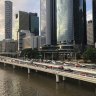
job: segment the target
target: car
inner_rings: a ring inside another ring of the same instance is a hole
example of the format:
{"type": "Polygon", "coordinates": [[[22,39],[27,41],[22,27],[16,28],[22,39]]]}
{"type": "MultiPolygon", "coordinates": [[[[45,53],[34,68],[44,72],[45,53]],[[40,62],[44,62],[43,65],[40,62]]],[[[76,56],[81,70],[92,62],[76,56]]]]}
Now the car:
{"type": "Polygon", "coordinates": [[[85,76],[88,74],[84,72],[81,72],[80,75],[85,76]]]}
{"type": "Polygon", "coordinates": [[[75,67],[82,67],[82,65],[78,64],[76,64],[75,67]]]}
{"type": "Polygon", "coordinates": [[[93,74],[87,74],[88,77],[94,77],[93,74]]]}
{"type": "Polygon", "coordinates": [[[60,65],[64,63],[61,61],[56,61],[56,64],[60,64],[60,65]]]}
{"type": "Polygon", "coordinates": [[[50,63],[55,64],[56,64],[56,62],[52,60],[50,63]]]}
{"type": "Polygon", "coordinates": [[[68,68],[67,69],[63,69],[65,70],[63,71],[72,72],[74,71],[68,68]]]}

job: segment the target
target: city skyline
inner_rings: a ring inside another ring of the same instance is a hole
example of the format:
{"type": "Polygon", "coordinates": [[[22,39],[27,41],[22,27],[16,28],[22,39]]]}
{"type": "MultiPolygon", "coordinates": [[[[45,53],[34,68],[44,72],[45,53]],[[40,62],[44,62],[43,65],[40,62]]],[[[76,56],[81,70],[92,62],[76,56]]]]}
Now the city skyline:
{"type": "MultiPolygon", "coordinates": [[[[40,12],[39,14],[40,10],[40,0],[34,1],[36,0],[19,0],[21,1],[13,0],[14,1],[10,0],[11,1],[13,2],[13,11],[14,11],[13,17],[15,17],[15,15],[14,14],[18,12],[19,10],[23,11],[32,12],[37,12],[39,15],[40,17],[40,12]]],[[[2,0],[1,2],[0,0],[0,38],[1,36],[0,40],[4,39],[4,33],[5,35],[4,26],[4,19],[5,21],[4,14],[4,1],[6,0],[2,0]]],[[[92,17],[91,14],[92,13],[91,8],[92,7],[91,4],[91,0],[86,0],[87,2],[87,6],[88,4],[87,9],[87,15],[89,21],[92,17]]]]}

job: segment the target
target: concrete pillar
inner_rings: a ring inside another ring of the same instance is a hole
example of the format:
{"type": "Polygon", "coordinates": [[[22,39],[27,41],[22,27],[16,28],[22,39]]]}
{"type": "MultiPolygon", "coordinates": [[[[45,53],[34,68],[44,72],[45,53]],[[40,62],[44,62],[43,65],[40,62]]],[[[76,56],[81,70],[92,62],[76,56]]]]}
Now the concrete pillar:
{"type": "Polygon", "coordinates": [[[13,69],[15,69],[15,65],[13,65],[13,69]]]}
{"type": "Polygon", "coordinates": [[[63,80],[64,82],[66,78],[63,76],[63,80]]]}
{"type": "Polygon", "coordinates": [[[30,79],[30,74],[28,74],[28,79],[30,79]]]}
{"type": "Polygon", "coordinates": [[[30,74],[30,69],[28,67],[28,74],[30,74]]]}
{"type": "Polygon", "coordinates": [[[59,83],[59,75],[56,75],[56,83],[59,83]]]}
{"type": "Polygon", "coordinates": [[[38,72],[37,69],[36,72],[38,72]]]}
{"type": "Polygon", "coordinates": [[[6,64],[4,62],[4,67],[6,67],[6,64]]]}

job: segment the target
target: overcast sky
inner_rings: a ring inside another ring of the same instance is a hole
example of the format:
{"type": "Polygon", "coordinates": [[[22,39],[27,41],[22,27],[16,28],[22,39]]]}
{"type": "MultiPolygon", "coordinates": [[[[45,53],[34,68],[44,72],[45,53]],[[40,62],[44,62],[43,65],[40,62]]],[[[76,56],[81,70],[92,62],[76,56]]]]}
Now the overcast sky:
{"type": "MultiPolygon", "coordinates": [[[[40,9],[40,0],[9,0],[13,2],[13,10],[14,12],[13,17],[14,15],[14,14],[20,10],[22,11],[33,12],[38,12],[39,13],[40,12],[39,7],[40,9]]],[[[0,40],[4,39],[4,1],[6,0],[0,0],[0,40]]],[[[91,0],[87,0],[87,10],[88,20],[92,19],[92,17],[91,13],[92,13],[91,9],[92,5],[91,4],[91,0]]]]}

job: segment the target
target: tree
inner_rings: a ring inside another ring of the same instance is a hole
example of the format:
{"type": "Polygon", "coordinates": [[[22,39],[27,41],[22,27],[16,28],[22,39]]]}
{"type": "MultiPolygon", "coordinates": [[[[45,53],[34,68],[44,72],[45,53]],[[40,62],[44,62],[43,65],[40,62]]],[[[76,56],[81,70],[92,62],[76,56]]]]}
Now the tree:
{"type": "Polygon", "coordinates": [[[32,59],[30,58],[38,59],[39,57],[39,53],[37,49],[33,49],[29,48],[30,49],[26,49],[22,50],[21,55],[19,56],[27,58],[32,59]],[[26,56],[27,56],[28,57],[26,57],[26,56]]]}
{"type": "Polygon", "coordinates": [[[92,62],[96,62],[96,49],[94,48],[88,48],[83,54],[83,59],[86,61],[90,60],[92,62]]]}

